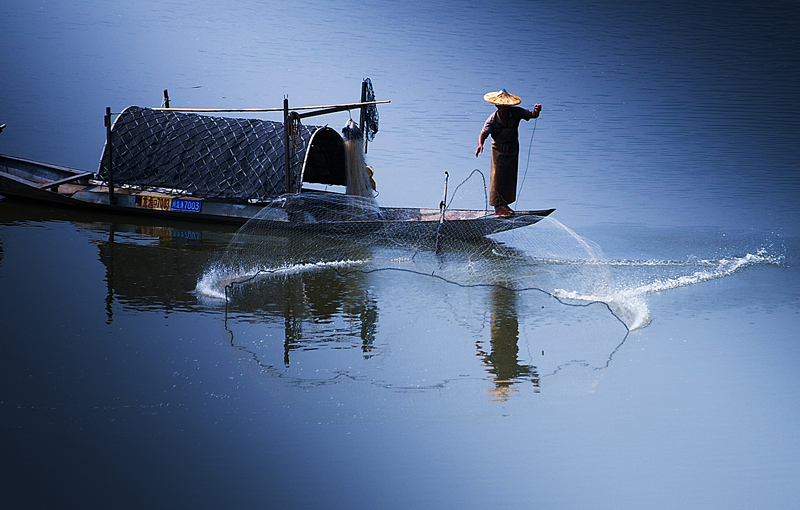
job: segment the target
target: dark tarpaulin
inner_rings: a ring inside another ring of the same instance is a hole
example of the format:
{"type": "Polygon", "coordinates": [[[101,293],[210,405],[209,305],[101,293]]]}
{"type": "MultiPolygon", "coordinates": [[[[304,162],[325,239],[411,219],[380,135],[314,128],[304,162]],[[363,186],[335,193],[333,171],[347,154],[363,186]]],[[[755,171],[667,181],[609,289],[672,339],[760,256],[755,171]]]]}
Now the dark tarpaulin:
{"type": "MultiPolygon", "coordinates": [[[[111,133],[113,180],[115,185],[126,184],[144,189],[167,188],[195,197],[234,200],[268,200],[287,192],[285,168],[284,123],[253,119],[230,118],[157,110],[131,106],[122,111],[114,122],[111,133]]],[[[338,132],[329,127],[301,126],[293,141],[292,173],[294,191],[299,190],[301,178],[305,182],[346,185],[343,141],[338,132]]],[[[109,180],[106,143],[98,172],[103,180],[109,180]]]]}

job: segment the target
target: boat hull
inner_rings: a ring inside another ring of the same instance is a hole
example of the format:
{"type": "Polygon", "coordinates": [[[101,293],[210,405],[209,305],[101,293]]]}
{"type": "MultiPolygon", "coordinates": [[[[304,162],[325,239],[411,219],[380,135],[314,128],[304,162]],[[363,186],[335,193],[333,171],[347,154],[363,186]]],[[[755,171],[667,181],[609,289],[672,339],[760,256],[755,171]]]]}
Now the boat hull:
{"type": "Polygon", "coordinates": [[[145,216],[168,218],[185,221],[243,224],[251,220],[259,223],[261,227],[278,231],[311,232],[324,235],[373,235],[381,233],[398,237],[443,237],[462,240],[479,239],[488,235],[534,224],[555,210],[519,211],[511,219],[497,218],[486,211],[464,210],[447,210],[442,222],[440,210],[412,208],[381,208],[377,219],[303,223],[289,219],[260,219],[260,213],[270,202],[253,203],[193,198],[176,190],[141,190],[123,186],[115,187],[112,194],[107,186],[94,179],[94,174],[66,167],[0,154],[0,195],[7,197],[71,207],[145,216]]]}

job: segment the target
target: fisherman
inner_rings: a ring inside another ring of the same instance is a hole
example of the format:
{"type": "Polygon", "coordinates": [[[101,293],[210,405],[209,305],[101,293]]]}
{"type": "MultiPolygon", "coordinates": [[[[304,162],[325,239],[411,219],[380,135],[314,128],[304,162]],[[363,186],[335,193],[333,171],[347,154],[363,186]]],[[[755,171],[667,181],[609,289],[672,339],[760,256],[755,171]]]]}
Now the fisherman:
{"type": "Polygon", "coordinates": [[[497,92],[490,92],[484,95],[484,100],[495,105],[498,109],[488,117],[479,136],[477,148],[475,152],[476,158],[483,150],[484,143],[490,134],[492,138],[492,154],[489,204],[495,207],[495,216],[502,218],[511,218],[515,212],[508,206],[516,200],[516,193],[519,151],[518,128],[520,121],[538,118],[541,111],[541,104],[535,104],[533,110],[529,110],[516,106],[522,102],[519,96],[508,93],[504,88],[497,92]]]}

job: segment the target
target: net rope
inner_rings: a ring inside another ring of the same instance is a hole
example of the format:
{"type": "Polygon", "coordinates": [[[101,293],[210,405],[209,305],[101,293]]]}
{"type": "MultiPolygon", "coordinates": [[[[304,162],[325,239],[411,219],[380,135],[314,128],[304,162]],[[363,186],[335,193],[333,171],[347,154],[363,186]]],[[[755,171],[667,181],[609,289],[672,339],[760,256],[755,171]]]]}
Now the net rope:
{"type": "MultiPolygon", "coordinates": [[[[429,276],[462,286],[496,286],[519,292],[535,290],[546,293],[566,305],[581,306],[602,303],[628,330],[641,327],[649,321],[649,313],[643,303],[631,298],[622,303],[609,298],[613,289],[610,267],[601,262],[607,259],[597,245],[582,238],[555,220],[547,218],[528,226],[521,217],[501,220],[516,228],[485,236],[478,226],[473,227],[460,220],[445,220],[442,239],[437,241],[437,221],[423,222],[418,209],[381,208],[375,198],[322,192],[305,192],[283,196],[268,206],[239,230],[227,248],[198,281],[197,291],[202,295],[231,302],[243,293],[253,292],[264,281],[289,278],[315,271],[336,271],[342,274],[400,271],[429,276]]],[[[460,187],[478,172],[473,171],[460,187]]],[[[432,216],[440,211],[431,209],[432,216]]],[[[458,187],[450,198],[455,198],[458,187]]]]}

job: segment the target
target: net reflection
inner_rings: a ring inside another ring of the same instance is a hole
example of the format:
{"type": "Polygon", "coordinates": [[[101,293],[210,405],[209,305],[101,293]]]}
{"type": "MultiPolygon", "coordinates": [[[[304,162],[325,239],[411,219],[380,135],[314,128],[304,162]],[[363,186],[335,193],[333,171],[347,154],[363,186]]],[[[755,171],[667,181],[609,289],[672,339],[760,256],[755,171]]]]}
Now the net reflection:
{"type": "MultiPolygon", "coordinates": [[[[246,323],[282,324],[283,364],[289,366],[292,351],[357,348],[367,357],[371,356],[378,314],[377,304],[368,291],[368,278],[364,273],[345,278],[340,276],[336,269],[355,266],[370,258],[370,246],[364,243],[352,242],[345,238],[287,232],[283,234],[244,233],[240,231],[220,258],[205,271],[197,286],[203,296],[224,296],[227,318],[246,323]]],[[[254,352],[262,361],[264,356],[254,352]]],[[[253,352],[262,349],[252,346],[253,352]]]]}
{"type": "Polygon", "coordinates": [[[482,257],[451,244],[438,255],[423,248],[348,242],[340,238],[323,240],[291,235],[256,239],[271,246],[272,252],[255,252],[242,245],[231,245],[236,233],[156,224],[137,225],[111,222],[79,224],[89,230],[105,270],[107,319],[110,324],[121,308],[140,313],[143,319],[152,311],[165,318],[173,313],[197,313],[225,318],[218,332],[247,371],[255,369],[254,377],[276,377],[303,388],[352,380],[397,391],[438,390],[460,380],[474,380],[493,385],[488,395],[499,402],[532,388],[532,394],[542,391],[545,380],[550,393],[554,380],[574,377],[575,370],[590,375],[607,366],[623,339],[619,324],[602,306],[568,307],[543,291],[518,289],[508,282],[486,283],[485,274],[502,272],[519,282],[517,267],[527,274],[545,269],[527,265],[518,255],[496,246],[484,248],[482,257]],[[225,289],[230,300],[209,300],[195,290],[204,273],[231,250],[246,255],[238,259],[277,269],[225,289]],[[576,322],[599,324],[590,334],[574,334],[570,326],[576,322]],[[454,278],[451,273],[458,267],[469,267],[468,277],[454,278]],[[394,262],[377,267],[376,260],[394,262]],[[287,265],[274,261],[296,261],[287,265]]]}

